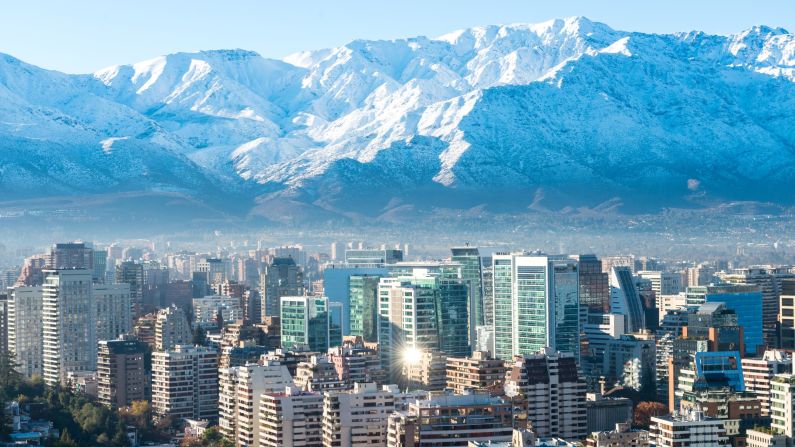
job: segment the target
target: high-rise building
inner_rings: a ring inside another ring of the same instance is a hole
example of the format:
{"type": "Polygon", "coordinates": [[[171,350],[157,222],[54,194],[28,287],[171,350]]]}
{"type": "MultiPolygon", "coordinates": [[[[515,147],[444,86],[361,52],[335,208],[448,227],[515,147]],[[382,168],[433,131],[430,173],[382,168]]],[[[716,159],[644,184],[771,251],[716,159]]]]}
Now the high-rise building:
{"type": "Polygon", "coordinates": [[[335,367],[338,377],[345,383],[348,388],[352,387],[354,383],[374,382],[379,384],[384,382],[386,373],[382,367],[380,358],[377,351],[366,347],[360,343],[352,343],[346,342],[342,346],[330,349],[328,353],[328,359],[335,367]]]}
{"type": "Polygon", "coordinates": [[[525,413],[521,419],[532,425],[533,430],[540,437],[556,436],[571,440],[583,440],[587,434],[586,389],[585,381],[580,377],[574,354],[555,352],[548,348],[532,355],[516,356],[508,371],[504,387],[506,395],[519,401],[525,413]]]}
{"type": "Polygon", "coordinates": [[[197,266],[197,271],[207,273],[208,283],[210,285],[223,283],[228,280],[228,261],[223,259],[215,258],[205,258],[200,261],[197,266]]]}
{"type": "Polygon", "coordinates": [[[687,269],[687,287],[704,286],[714,283],[716,278],[715,275],[717,271],[715,267],[705,264],[701,264],[697,266],[687,269]]]}
{"type": "Polygon", "coordinates": [[[762,321],[765,344],[769,347],[777,346],[779,309],[781,292],[782,280],[795,278],[795,274],[789,272],[783,267],[779,268],[771,266],[755,266],[741,269],[735,269],[730,272],[721,272],[716,275],[724,282],[738,284],[752,284],[758,286],[762,296],[762,321]]]}
{"type": "Polygon", "coordinates": [[[8,304],[8,351],[13,354],[18,365],[17,370],[25,377],[42,374],[43,360],[43,286],[21,286],[13,288],[8,304]]]}
{"type": "Polygon", "coordinates": [[[280,308],[281,298],[285,296],[302,296],[304,291],[303,284],[303,273],[293,258],[280,258],[276,257],[263,271],[260,280],[260,294],[263,307],[262,316],[280,316],[280,308]]]}
{"type": "Polygon", "coordinates": [[[351,391],[333,391],[324,393],[323,420],[323,447],[351,447],[365,445],[386,445],[389,415],[395,410],[395,394],[387,389],[380,389],[373,383],[356,383],[351,391]]]}
{"type": "Polygon", "coordinates": [[[344,312],[344,308],[342,303],[328,301],[329,329],[329,347],[337,347],[342,345],[343,339],[342,329],[347,319],[344,312]]]}
{"type": "Polygon", "coordinates": [[[628,267],[633,275],[635,271],[635,256],[631,255],[617,255],[615,256],[606,256],[602,258],[602,271],[609,274],[614,267],[628,267]]]}
{"type": "Polygon", "coordinates": [[[42,323],[43,335],[43,377],[46,384],[53,386],[58,384],[65,385],[69,373],[91,371],[95,369],[97,356],[96,325],[92,295],[92,287],[91,270],[81,269],[71,270],[45,270],[45,281],[43,287],[42,323]]]}
{"type": "Polygon", "coordinates": [[[651,446],[678,446],[708,447],[728,446],[728,440],[724,425],[724,421],[706,417],[701,411],[691,411],[682,413],[656,417],[651,417],[650,436],[651,446]]]}
{"type": "Polygon", "coordinates": [[[393,264],[404,261],[403,251],[399,249],[350,249],[345,251],[345,262],[350,265],[365,266],[382,266],[388,264],[393,264]]]}
{"type": "Polygon", "coordinates": [[[220,368],[219,373],[219,429],[224,436],[238,446],[258,446],[260,441],[260,425],[259,420],[261,400],[264,393],[282,392],[288,387],[294,386],[293,380],[285,366],[276,361],[266,361],[262,364],[250,363],[245,365],[227,368],[220,368]]]}
{"type": "Polygon", "coordinates": [[[493,282],[493,261],[491,256],[484,256],[481,258],[482,268],[483,307],[484,309],[484,326],[488,326],[493,328],[494,318],[493,282]]]}
{"type": "Polygon", "coordinates": [[[54,244],[49,253],[47,259],[46,267],[53,270],[68,269],[86,269],[93,272],[93,257],[94,251],[91,244],[80,242],[74,242],[70,243],[60,243],[54,244]]]}
{"type": "MultiPolygon", "coordinates": [[[[438,349],[449,355],[468,355],[470,351],[469,326],[469,298],[468,285],[462,278],[462,265],[457,263],[421,262],[404,262],[389,266],[390,278],[398,280],[393,282],[382,280],[379,286],[379,294],[387,287],[412,289],[412,294],[422,295],[424,304],[433,302],[433,308],[419,318],[425,320],[435,318],[436,336],[438,345],[434,348],[422,347],[417,349],[438,349]]],[[[395,320],[397,327],[403,327],[403,323],[409,323],[410,317],[401,320],[395,320]]],[[[381,303],[380,311],[384,310],[383,295],[380,295],[381,303]]],[[[411,310],[411,304],[404,301],[407,310],[411,310]]]]}
{"type": "Polygon", "coordinates": [[[366,342],[378,342],[378,285],[382,276],[378,275],[351,275],[349,282],[350,312],[350,336],[360,336],[366,342]]]}
{"type": "Polygon", "coordinates": [[[144,280],[144,274],[143,265],[132,261],[125,261],[116,266],[116,271],[115,282],[121,284],[129,284],[130,288],[130,299],[132,308],[131,311],[134,319],[144,314],[143,300],[144,280]]]}
{"type": "Polygon", "coordinates": [[[625,315],[625,327],[628,332],[637,332],[646,328],[645,316],[642,303],[632,275],[632,271],[629,267],[623,266],[613,267],[610,271],[611,307],[611,313],[620,314],[625,315]]]}
{"type": "Polygon", "coordinates": [[[488,352],[474,351],[470,357],[458,358],[448,357],[446,367],[446,386],[451,389],[457,394],[463,394],[469,390],[474,390],[478,392],[489,392],[501,387],[505,376],[506,369],[503,360],[491,358],[488,352]]]}
{"type": "Polygon", "coordinates": [[[683,291],[674,295],[656,295],[656,307],[658,310],[659,323],[662,324],[664,318],[667,312],[671,310],[686,306],[686,295],[683,291]]]}
{"type": "Polygon", "coordinates": [[[244,320],[244,314],[241,299],[236,297],[216,295],[193,299],[193,323],[194,327],[215,327],[220,321],[224,323],[232,323],[238,320],[244,320]]]}
{"type": "Polygon", "coordinates": [[[471,442],[485,441],[498,442],[510,441],[513,435],[511,402],[485,394],[475,394],[457,395],[449,393],[428,393],[428,398],[410,403],[407,410],[393,412],[389,417],[387,447],[447,446],[466,447],[471,442]]]}
{"type": "Polygon", "coordinates": [[[650,390],[655,388],[656,360],[656,348],[654,336],[648,332],[642,333],[628,334],[608,340],[603,354],[602,375],[607,378],[608,383],[617,383],[625,387],[640,391],[645,388],[650,390]]]}
{"type": "Polygon", "coordinates": [[[131,311],[131,299],[130,288],[128,284],[94,284],[92,288],[94,308],[94,313],[96,316],[96,338],[98,341],[105,340],[114,340],[123,334],[131,334],[133,325],[131,311]]]}
{"type": "Polygon", "coordinates": [[[677,388],[675,392],[675,401],[680,408],[684,405],[683,400],[689,394],[696,392],[714,390],[720,388],[729,388],[735,393],[745,391],[744,381],[739,352],[722,352],[696,352],[690,365],[679,370],[677,381],[677,388]]]}
{"type": "Polygon", "coordinates": [[[178,345],[187,345],[191,343],[192,339],[192,332],[186,316],[182,309],[172,305],[165,309],[160,310],[157,314],[155,325],[155,349],[159,351],[167,351],[172,350],[178,345]]]}
{"type": "Polygon", "coordinates": [[[453,247],[451,250],[451,261],[461,265],[461,278],[467,286],[469,294],[468,306],[469,322],[469,340],[473,343],[476,338],[476,328],[485,324],[484,309],[484,299],[482,281],[482,261],[477,247],[472,247],[468,246],[462,247],[453,247]]]}
{"type": "Polygon", "coordinates": [[[343,327],[343,335],[358,335],[351,333],[354,315],[353,305],[366,305],[366,296],[358,295],[352,298],[351,294],[368,293],[368,287],[372,287],[372,281],[378,281],[373,279],[368,279],[361,283],[352,285],[351,278],[355,276],[360,277],[383,277],[388,275],[388,271],[385,265],[374,267],[351,265],[343,263],[325,264],[322,271],[323,287],[323,294],[328,297],[330,302],[342,303],[344,312],[351,315],[343,327]]]}
{"type": "Polygon", "coordinates": [[[644,270],[636,272],[638,277],[651,280],[651,287],[656,295],[673,295],[678,293],[683,290],[682,283],[682,277],[681,273],[657,271],[648,271],[644,270]]]}
{"type": "MultiPolygon", "coordinates": [[[[439,282],[438,277],[417,272],[416,276],[390,277],[382,278],[379,284],[379,349],[382,359],[382,364],[396,379],[396,375],[402,368],[403,361],[419,357],[421,352],[439,349],[440,343],[439,319],[436,306],[440,298],[439,282]]],[[[462,333],[466,338],[466,329],[462,333]]]]}
{"type": "Polygon", "coordinates": [[[145,370],[145,356],[148,349],[145,343],[132,336],[127,335],[114,340],[103,340],[99,342],[97,365],[97,377],[98,399],[100,403],[112,408],[119,408],[131,405],[133,401],[146,400],[146,395],[148,376],[145,370]]]}
{"type": "Polygon", "coordinates": [[[288,387],[284,392],[264,393],[261,400],[259,416],[260,432],[259,447],[321,447],[323,442],[323,394],[302,391],[293,387],[288,387]]]}
{"type": "Polygon", "coordinates": [[[776,375],[771,381],[770,398],[770,416],[772,420],[771,427],[775,432],[783,434],[791,438],[795,437],[795,375],[789,373],[776,375]]]}
{"type": "Polygon", "coordinates": [[[759,358],[742,358],[742,365],[743,375],[746,390],[753,393],[759,398],[762,410],[761,414],[766,417],[770,415],[770,391],[771,381],[773,377],[779,374],[789,374],[792,370],[792,359],[785,351],[767,351],[759,358]]]}
{"type": "Polygon", "coordinates": [[[329,320],[328,299],[324,297],[298,296],[282,296],[280,308],[281,314],[281,339],[282,347],[287,350],[306,350],[316,352],[326,352],[329,348],[329,320]]]}
{"type": "Polygon", "coordinates": [[[334,364],[329,361],[325,356],[318,356],[314,355],[304,362],[300,362],[297,366],[295,377],[295,385],[300,389],[306,391],[323,392],[331,390],[338,390],[347,388],[347,384],[338,374],[334,364]]]}
{"type": "Polygon", "coordinates": [[[724,303],[726,308],[734,311],[738,316],[742,316],[741,325],[743,329],[745,350],[743,354],[754,355],[763,352],[765,341],[763,335],[763,296],[757,285],[747,284],[724,284],[720,285],[701,286],[688,288],[686,292],[687,306],[700,305],[707,303],[724,303]]]}
{"type": "Polygon", "coordinates": [[[443,390],[446,385],[446,365],[447,357],[442,353],[438,351],[423,351],[414,358],[406,359],[403,368],[403,372],[409,389],[415,389],[432,391],[443,390]]]}
{"type": "Polygon", "coordinates": [[[579,307],[579,275],[576,261],[567,258],[521,254],[494,254],[493,259],[494,337],[496,358],[511,360],[514,355],[535,353],[546,346],[579,356],[580,348],[579,307]]]}
{"type": "Polygon", "coordinates": [[[107,269],[107,262],[108,254],[107,250],[94,250],[92,256],[93,261],[92,270],[92,280],[96,283],[103,283],[106,281],[107,269]]]}
{"type": "Polygon", "coordinates": [[[215,421],[218,415],[218,354],[215,349],[204,347],[196,347],[185,345],[177,345],[173,350],[152,352],[152,412],[158,419],[171,416],[177,419],[188,418],[215,421]]]}
{"type": "Polygon", "coordinates": [[[779,318],[780,322],[780,331],[779,335],[780,341],[780,346],[782,349],[795,350],[795,279],[785,279],[781,281],[780,310],[779,318]]]}
{"type": "Polygon", "coordinates": [[[610,313],[610,296],[609,275],[602,270],[602,261],[592,254],[570,256],[578,262],[579,266],[580,304],[581,309],[591,313],[610,313]]]}

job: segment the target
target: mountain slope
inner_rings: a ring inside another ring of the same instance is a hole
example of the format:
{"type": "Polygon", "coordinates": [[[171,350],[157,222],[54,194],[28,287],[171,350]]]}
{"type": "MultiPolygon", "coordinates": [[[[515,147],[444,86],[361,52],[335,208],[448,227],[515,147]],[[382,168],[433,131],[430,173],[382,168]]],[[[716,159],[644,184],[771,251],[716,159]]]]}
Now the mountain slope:
{"type": "Polygon", "coordinates": [[[533,24],[476,27],[435,38],[420,37],[390,41],[355,41],[338,48],[302,52],[277,62],[242,49],[179,53],[75,76],[39,69],[5,55],[0,57],[0,188],[7,198],[159,191],[215,202],[221,209],[229,203],[275,219],[284,215],[392,219],[409,210],[482,207],[509,212],[531,209],[606,208],[633,212],[685,206],[712,206],[733,200],[793,202],[795,143],[795,36],[782,29],[758,26],[731,36],[713,36],[697,32],[663,35],[624,32],[578,17],[533,24]]]}

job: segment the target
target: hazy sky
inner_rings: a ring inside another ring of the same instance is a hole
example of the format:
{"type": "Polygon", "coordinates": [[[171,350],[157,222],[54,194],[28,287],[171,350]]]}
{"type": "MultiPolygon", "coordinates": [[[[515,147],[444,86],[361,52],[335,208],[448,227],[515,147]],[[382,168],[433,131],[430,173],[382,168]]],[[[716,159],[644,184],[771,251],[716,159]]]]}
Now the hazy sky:
{"type": "Polygon", "coordinates": [[[127,2],[86,0],[68,1],[11,0],[0,8],[0,51],[40,66],[75,73],[90,72],[109,65],[134,62],[167,53],[205,49],[240,48],[254,50],[267,57],[279,58],[296,51],[341,45],[355,38],[386,39],[419,35],[435,36],[458,29],[477,25],[543,21],[553,18],[581,15],[623,30],[657,32],[687,31],[697,29],[711,33],[728,34],[759,24],[782,27],[795,31],[795,6],[792,1],[674,0],[659,1],[631,0],[536,1],[526,0],[392,0],[260,1],[226,0],[142,0],[127,2]]]}

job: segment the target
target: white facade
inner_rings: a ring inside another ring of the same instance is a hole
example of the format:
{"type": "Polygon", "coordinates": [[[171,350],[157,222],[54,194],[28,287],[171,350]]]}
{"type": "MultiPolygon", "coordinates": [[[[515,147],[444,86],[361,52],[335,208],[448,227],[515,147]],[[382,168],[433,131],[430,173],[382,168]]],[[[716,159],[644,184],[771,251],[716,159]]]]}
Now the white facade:
{"type": "Polygon", "coordinates": [[[746,390],[755,394],[760,400],[762,417],[766,417],[770,415],[770,392],[771,380],[775,375],[788,373],[792,371],[792,358],[784,351],[766,351],[762,358],[743,358],[742,362],[743,376],[746,390]]]}
{"type": "Polygon", "coordinates": [[[178,345],[189,344],[192,339],[192,331],[183,310],[173,305],[158,312],[155,324],[155,348],[160,351],[164,351],[173,349],[178,345]]]}
{"type": "Polygon", "coordinates": [[[680,293],[683,289],[682,284],[682,276],[680,273],[656,271],[639,271],[636,275],[642,278],[650,280],[652,289],[655,292],[656,296],[665,295],[672,295],[680,293]]]}
{"type": "Polygon", "coordinates": [[[68,374],[95,370],[97,357],[96,331],[92,290],[92,270],[75,269],[73,270],[46,270],[43,288],[43,376],[45,383],[51,386],[58,384],[66,385],[68,374]]]}
{"type": "Polygon", "coordinates": [[[659,321],[661,324],[666,314],[669,310],[676,309],[685,306],[687,301],[685,292],[681,292],[676,294],[666,295],[656,294],[655,298],[656,302],[656,306],[659,311],[659,321]]]}
{"type": "Polygon", "coordinates": [[[132,307],[130,289],[130,284],[95,284],[93,287],[93,300],[95,309],[96,321],[96,338],[98,341],[107,340],[116,340],[120,335],[131,333],[132,329],[132,316],[131,311],[132,307]]]}
{"type": "Polygon", "coordinates": [[[699,447],[706,447],[725,446],[729,445],[723,420],[708,418],[698,411],[693,411],[680,414],[651,418],[650,435],[651,445],[661,447],[674,447],[678,446],[699,447]]]}
{"type": "Polygon", "coordinates": [[[293,386],[293,381],[287,367],[275,361],[265,361],[263,365],[255,364],[219,369],[219,426],[222,433],[237,446],[259,446],[259,419],[261,398],[264,393],[282,392],[288,387],[293,386]]]}
{"type": "Polygon", "coordinates": [[[283,393],[266,393],[262,395],[259,417],[260,429],[260,447],[314,447],[322,445],[323,396],[319,393],[303,392],[289,386],[283,393]]]}
{"type": "Polygon", "coordinates": [[[205,326],[212,326],[217,323],[216,318],[220,311],[225,322],[231,322],[244,319],[244,312],[240,298],[218,295],[212,296],[206,296],[202,298],[194,298],[193,303],[194,325],[205,326]]]}
{"type": "Polygon", "coordinates": [[[333,391],[325,393],[323,416],[323,447],[351,447],[361,445],[386,445],[387,440],[388,420],[390,413],[395,410],[395,395],[386,389],[380,389],[373,383],[356,383],[353,390],[347,391],[333,391]]]}
{"type": "Polygon", "coordinates": [[[43,352],[43,337],[42,330],[43,308],[43,287],[17,287],[12,290],[8,305],[8,349],[13,354],[18,365],[18,371],[25,377],[42,374],[43,352]]]}
{"type": "Polygon", "coordinates": [[[173,351],[152,352],[152,409],[155,416],[160,418],[170,416],[177,418],[205,419],[214,420],[218,413],[218,354],[216,350],[204,347],[196,347],[185,345],[177,345],[173,351]]]}
{"type": "Polygon", "coordinates": [[[795,377],[791,374],[781,374],[774,377],[771,382],[770,407],[770,415],[772,420],[771,427],[774,431],[781,433],[789,437],[795,436],[795,422],[793,417],[795,392],[795,377]]]}
{"type": "Polygon", "coordinates": [[[748,429],[746,432],[746,447],[792,447],[793,443],[793,439],[783,435],[770,433],[768,432],[755,429],[748,429]]]}

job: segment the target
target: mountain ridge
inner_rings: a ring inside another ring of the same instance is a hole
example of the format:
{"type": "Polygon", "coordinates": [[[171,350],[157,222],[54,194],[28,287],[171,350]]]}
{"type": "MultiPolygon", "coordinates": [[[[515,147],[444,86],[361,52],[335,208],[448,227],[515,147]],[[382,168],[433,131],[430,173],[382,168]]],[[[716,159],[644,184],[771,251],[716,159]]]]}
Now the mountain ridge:
{"type": "Polygon", "coordinates": [[[661,35],[619,31],[580,16],[534,24],[492,25],[459,30],[435,38],[419,37],[381,41],[357,40],[336,48],[306,51],[276,61],[242,49],[169,54],[133,64],[111,66],[88,75],[69,75],[32,66],[10,56],[0,54],[0,188],[7,198],[171,190],[197,198],[214,195],[221,204],[230,200],[250,204],[251,213],[278,220],[290,203],[299,215],[359,218],[396,215],[393,210],[486,207],[514,212],[530,209],[598,208],[603,202],[628,213],[673,207],[713,206],[734,201],[795,203],[790,191],[795,182],[795,37],[782,28],[757,26],[727,37],[694,32],[661,35]]]}

